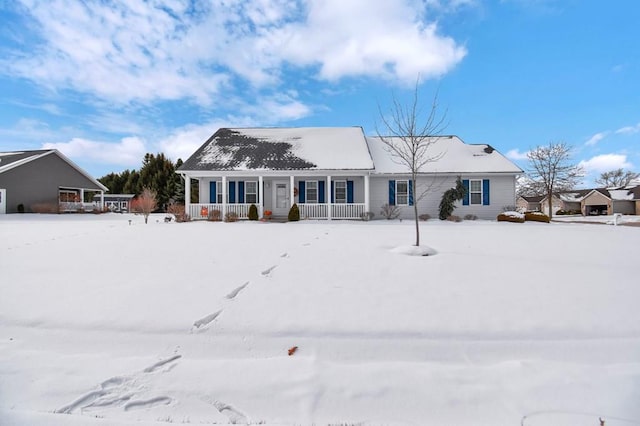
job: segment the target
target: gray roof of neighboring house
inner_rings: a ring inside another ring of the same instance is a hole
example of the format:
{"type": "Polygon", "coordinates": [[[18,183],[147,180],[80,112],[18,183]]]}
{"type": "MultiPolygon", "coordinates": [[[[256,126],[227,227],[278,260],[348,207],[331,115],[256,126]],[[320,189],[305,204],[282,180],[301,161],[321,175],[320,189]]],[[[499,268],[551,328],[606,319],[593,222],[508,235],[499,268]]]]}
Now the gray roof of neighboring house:
{"type": "Polygon", "coordinates": [[[104,191],[108,191],[108,188],[91,176],[85,171],[57,150],[55,149],[49,149],[45,150],[32,150],[18,151],[0,152],[0,174],[49,155],[55,155],[88,179],[98,187],[104,191]]]}
{"type": "Polygon", "coordinates": [[[217,131],[190,157],[179,167],[178,171],[199,171],[212,170],[233,171],[256,170],[370,170],[374,168],[362,127],[300,128],[222,128],[217,131]]]}

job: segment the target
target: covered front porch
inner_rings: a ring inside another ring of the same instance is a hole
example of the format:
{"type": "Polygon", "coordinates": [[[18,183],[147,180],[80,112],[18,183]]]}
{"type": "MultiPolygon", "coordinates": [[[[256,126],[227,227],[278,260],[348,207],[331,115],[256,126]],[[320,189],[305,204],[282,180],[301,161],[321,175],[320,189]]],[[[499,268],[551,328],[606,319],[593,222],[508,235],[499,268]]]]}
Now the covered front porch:
{"type": "Polygon", "coordinates": [[[250,205],[256,205],[259,217],[286,218],[293,204],[297,202],[301,219],[321,219],[325,220],[344,219],[361,219],[365,213],[369,211],[369,175],[307,175],[297,176],[267,175],[252,176],[235,173],[218,176],[185,176],[186,200],[185,209],[193,220],[206,220],[213,214],[224,220],[228,213],[235,213],[239,219],[247,219],[250,205]],[[199,198],[198,203],[189,203],[191,178],[198,180],[199,198]]]}

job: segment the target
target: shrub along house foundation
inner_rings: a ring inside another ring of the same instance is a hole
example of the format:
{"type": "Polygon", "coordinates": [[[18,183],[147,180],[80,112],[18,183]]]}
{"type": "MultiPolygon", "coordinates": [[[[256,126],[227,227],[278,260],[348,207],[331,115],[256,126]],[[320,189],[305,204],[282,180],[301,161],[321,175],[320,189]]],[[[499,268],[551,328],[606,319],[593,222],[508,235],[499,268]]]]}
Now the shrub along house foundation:
{"type": "Polygon", "coordinates": [[[256,204],[260,218],[267,211],[271,211],[273,217],[286,217],[292,205],[297,202],[301,218],[318,219],[360,219],[367,211],[378,215],[383,204],[399,205],[401,217],[412,218],[413,203],[417,201],[420,212],[437,216],[437,209],[443,192],[454,186],[457,177],[461,176],[469,194],[461,203],[455,214],[474,214],[480,218],[495,218],[504,205],[515,205],[515,177],[523,171],[488,145],[467,145],[455,136],[434,137],[433,153],[441,153],[438,160],[425,166],[416,184],[411,180],[407,168],[396,163],[378,138],[366,138],[361,127],[277,128],[219,129],[177,170],[185,179],[185,199],[190,200],[191,180],[198,180],[199,198],[198,203],[187,202],[185,208],[192,219],[205,219],[214,211],[219,211],[223,218],[229,212],[236,213],[239,218],[247,218],[249,205],[256,204]],[[425,197],[412,198],[411,190],[417,183],[416,194],[425,186],[432,188],[425,197]]]}

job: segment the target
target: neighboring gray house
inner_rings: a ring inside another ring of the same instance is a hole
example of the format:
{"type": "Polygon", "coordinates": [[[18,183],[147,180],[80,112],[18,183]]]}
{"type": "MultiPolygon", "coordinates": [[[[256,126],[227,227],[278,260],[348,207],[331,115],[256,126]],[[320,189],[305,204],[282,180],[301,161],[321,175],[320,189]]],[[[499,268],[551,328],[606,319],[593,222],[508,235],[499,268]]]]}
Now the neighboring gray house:
{"type": "Polygon", "coordinates": [[[412,182],[406,167],[396,163],[378,138],[366,137],[361,127],[341,127],[337,128],[281,128],[219,129],[176,171],[185,177],[186,200],[190,199],[189,188],[192,179],[198,180],[199,189],[199,203],[187,203],[186,209],[193,219],[203,219],[213,210],[219,210],[223,214],[235,211],[241,219],[247,217],[249,205],[256,204],[261,216],[268,210],[275,216],[286,216],[292,204],[297,202],[302,218],[325,219],[358,219],[366,212],[372,212],[379,218],[382,205],[387,204],[400,206],[402,218],[409,218],[413,215],[411,188],[416,185],[416,194],[420,194],[424,188],[431,188],[424,197],[417,197],[419,211],[437,217],[439,204],[444,191],[455,186],[456,177],[460,176],[469,193],[454,212],[459,215],[474,214],[480,218],[493,219],[501,212],[503,207],[515,205],[515,177],[523,171],[489,145],[468,145],[455,136],[436,137],[428,155],[439,155],[440,159],[424,166],[417,183],[412,182]]]}
{"type": "Polygon", "coordinates": [[[102,194],[108,189],[62,154],[55,149],[43,150],[0,152],[0,213],[16,213],[21,205],[25,212],[33,212],[44,206],[48,209],[55,209],[61,211],[73,211],[86,207],[92,207],[92,203],[84,204],[85,192],[98,192],[102,194]]]}

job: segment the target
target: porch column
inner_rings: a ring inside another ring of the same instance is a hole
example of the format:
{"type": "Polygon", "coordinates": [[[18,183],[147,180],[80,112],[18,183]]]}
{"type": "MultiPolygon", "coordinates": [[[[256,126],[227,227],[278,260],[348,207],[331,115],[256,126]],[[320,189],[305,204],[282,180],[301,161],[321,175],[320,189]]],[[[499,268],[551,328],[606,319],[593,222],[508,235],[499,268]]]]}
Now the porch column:
{"type": "Polygon", "coordinates": [[[292,207],[295,201],[294,188],[295,181],[293,175],[291,175],[290,178],[290,207],[292,207]]]}
{"type": "Polygon", "coordinates": [[[222,176],[222,205],[221,220],[224,221],[226,213],[227,203],[227,180],[226,176],[222,176]]]}
{"type": "Polygon", "coordinates": [[[326,185],[326,189],[327,211],[327,218],[328,220],[332,220],[332,213],[331,192],[331,176],[327,176],[326,185]]]}
{"type": "Polygon", "coordinates": [[[102,212],[104,209],[104,191],[100,191],[100,211],[102,212]]]}
{"type": "Polygon", "coordinates": [[[258,178],[258,211],[259,217],[263,217],[264,206],[263,205],[264,198],[263,197],[263,176],[260,175],[258,178]]]}
{"type": "Polygon", "coordinates": [[[368,213],[370,210],[370,197],[369,184],[370,184],[369,180],[370,178],[368,174],[364,176],[364,205],[365,213],[368,213]]]}
{"type": "Polygon", "coordinates": [[[185,213],[190,216],[191,216],[190,208],[191,204],[191,200],[190,202],[191,196],[190,194],[191,190],[191,180],[189,176],[185,175],[183,175],[185,181],[184,186],[185,184],[185,213]]]}
{"type": "Polygon", "coordinates": [[[82,206],[84,206],[84,190],[82,187],[80,190],[80,201],[82,206]]]}

